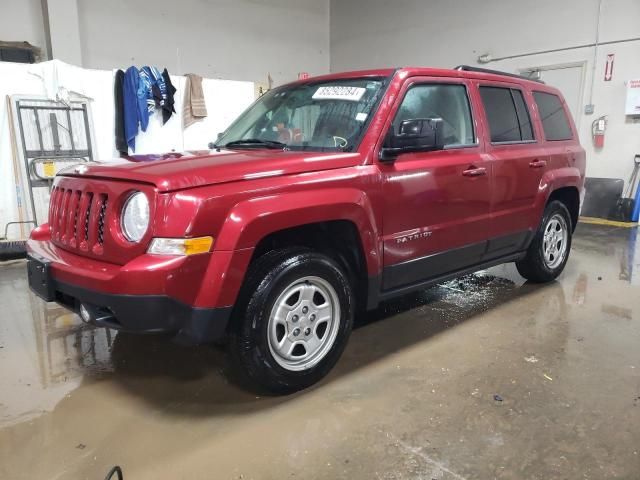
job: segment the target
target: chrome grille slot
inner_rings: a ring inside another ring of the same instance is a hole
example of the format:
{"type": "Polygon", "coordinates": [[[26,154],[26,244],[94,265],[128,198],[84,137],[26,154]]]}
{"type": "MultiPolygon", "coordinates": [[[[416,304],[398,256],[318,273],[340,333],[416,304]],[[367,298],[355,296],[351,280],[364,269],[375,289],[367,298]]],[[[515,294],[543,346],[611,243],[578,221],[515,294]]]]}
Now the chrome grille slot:
{"type": "Polygon", "coordinates": [[[69,211],[72,192],[71,190],[64,190],[62,194],[61,206],[61,210],[59,216],[59,237],[63,244],[68,242],[67,233],[67,222],[70,215],[70,211],[69,211]]]}
{"type": "Polygon", "coordinates": [[[73,217],[70,223],[70,241],[72,242],[72,246],[76,247],[77,243],[77,233],[78,219],[80,206],[81,192],[79,191],[75,191],[73,201],[73,217]]]}
{"type": "Polygon", "coordinates": [[[105,194],[100,195],[101,202],[98,219],[98,231],[97,240],[99,245],[104,245],[104,232],[106,213],[108,199],[105,194]]]}
{"type": "Polygon", "coordinates": [[[90,216],[93,203],[93,196],[94,198],[93,192],[88,192],[84,194],[87,196],[87,208],[86,208],[83,221],[84,223],[83,233],[84,237],[83,236],[84,241],[89,241],[89,232],[90,216]]]}

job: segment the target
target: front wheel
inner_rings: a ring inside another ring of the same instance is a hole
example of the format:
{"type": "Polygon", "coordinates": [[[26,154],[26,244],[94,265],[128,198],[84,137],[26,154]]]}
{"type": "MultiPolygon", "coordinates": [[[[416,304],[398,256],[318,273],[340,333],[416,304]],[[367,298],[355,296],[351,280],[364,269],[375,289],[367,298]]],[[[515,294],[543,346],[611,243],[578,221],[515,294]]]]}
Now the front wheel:
{"type": "Polygon", "coordinates": [[[307,387],[318,381],[330,371],[342,353],[352,328],[354,303],[351,286],[342,270],[331,258],[308,249],[292,248],[269,252],[258,259],[250,268],[234,314],[232,332],[229,345],[234,362],[241,376],[251,386],[274,393],[290,393],[307,387]]]}
{"type": "Polygon", "coordinates": [[[528,280],[539,283],[549,282],[556,278],[563,270],[568,259],[571,246],[573,228],[569,211],[563,203],[554,200],[546,206],[541,223],[530,245],[524,258],[516,262],[516,266],[520,274],[528,280]]]}

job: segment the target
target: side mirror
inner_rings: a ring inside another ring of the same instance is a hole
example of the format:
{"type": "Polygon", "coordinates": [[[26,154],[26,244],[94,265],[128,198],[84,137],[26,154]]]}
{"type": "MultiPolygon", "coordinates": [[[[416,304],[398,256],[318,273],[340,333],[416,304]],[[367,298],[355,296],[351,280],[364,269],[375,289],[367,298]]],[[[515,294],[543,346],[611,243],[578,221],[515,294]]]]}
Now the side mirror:
{"type": "MultiPolygon", "coordinates": [[[[216,148],[216,144],[213,142],[209,142],[208,145],[208,147],[210,150],[216,148]]],[[[221,132],[217,134],[217,140],[218,140],[222,137],[223,133],[224,132],[221,132]]]]}
{"type": "Polygon", "coordinates": [[[391,130],[380,153],[380,159],[383,161],[393,161],[399,154],[409,152],[416,152],[440,150],[444,149],[443,126],[443,122],[441,118],[424,118],[422,119],[410,119],[402,121],[399,127],[398,134],[394,134],[391,130]]]}

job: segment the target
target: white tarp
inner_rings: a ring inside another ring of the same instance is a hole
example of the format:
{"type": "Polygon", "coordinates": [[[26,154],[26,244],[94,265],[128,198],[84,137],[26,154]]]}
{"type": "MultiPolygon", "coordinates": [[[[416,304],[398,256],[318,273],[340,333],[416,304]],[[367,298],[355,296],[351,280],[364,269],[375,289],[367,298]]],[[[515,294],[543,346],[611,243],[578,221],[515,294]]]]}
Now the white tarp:
{"type": "MultiPolygon", "coordinates": [[[[2,103],[0,110],[0,223],[0,237],[7,222],[18,220],[19,214],[18,201],[27,201],[22,197],[18,199],[13,168],[14,162],[6,96],[26,95],[55,97],[57,90],[62,98],[71,94],[80,94],[90,98],[93,124],[93,142],[96,148],[95,159],[107,162],[118,157],[115,147],[114,105],[113,82],[115,71],[90,70],[68,65],[58,61],[30,65],[0,62],[0,99],[2,103]]],[[[218,132],[223,131],[254,99],[254,83],[248,82],[208,79],[203,79],[203,88],[209,116],[183,131],[181,115],[185,81],[185,77],[172,75],[171,80],[177,90],[175,97],[176,114],[163,126],[160,113],[155,113],[150,119],[148,130],[136,136],[136,154],[191,150],[206,150],[209,141],[215,141],[218,132]]],[[[9,239],[20,238],[20,228],[12,228],[9,232],[9,239]]]]}

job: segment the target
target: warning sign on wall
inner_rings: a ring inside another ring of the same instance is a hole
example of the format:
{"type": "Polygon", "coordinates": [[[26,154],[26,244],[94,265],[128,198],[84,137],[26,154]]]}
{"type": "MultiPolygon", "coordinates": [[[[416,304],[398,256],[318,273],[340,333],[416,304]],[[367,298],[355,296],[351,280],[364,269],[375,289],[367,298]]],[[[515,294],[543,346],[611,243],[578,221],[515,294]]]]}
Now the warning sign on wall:
{"type": "Polygon", "coordinates": [[[625,110],[625,115],[640,115],[640,79],[629,80],[627,87],[627,94],[625,110]]]}

